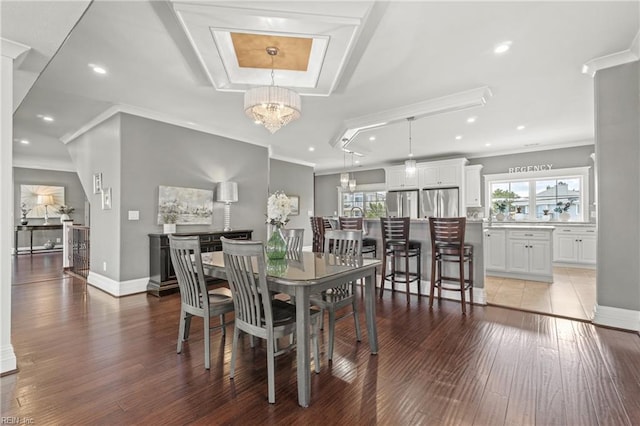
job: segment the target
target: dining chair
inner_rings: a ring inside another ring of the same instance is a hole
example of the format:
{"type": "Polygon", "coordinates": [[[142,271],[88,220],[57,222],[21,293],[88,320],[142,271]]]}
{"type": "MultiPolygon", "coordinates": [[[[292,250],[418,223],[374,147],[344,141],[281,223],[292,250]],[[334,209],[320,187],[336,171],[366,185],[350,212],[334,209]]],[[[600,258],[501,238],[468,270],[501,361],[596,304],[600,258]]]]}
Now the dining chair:
{"type": "Polygon", "coordinates": [[[304,235],[304,228],[292,228],[290,229],[286,228],[281,230],[284,239],[287,244],[287,253],[297,253],[303,250],[304,235]]]}
{"type": "Polygon", "coordinates": [[[469,289],[469,304],[473,307],[473,245],[465,243],[466,217],[438,218],[430,217],[429,220],[432,251],[431,268],[431,280],[429,306],[432,307],[436,287],[438,294],[438,300],[441,301],[441,288],[451,291],[459,291],[461,295],[462,314],[466,314],[466,307],[465,292],[469,289]],[[444,262],[450,262],[458,265],[458,277],[443,275],[443,266],[444,262]],[[469,265],[466,279],[465,277],[465,264],[469,265]],[[445,283],[445,281],[456,282],[456,284],[445,283]]]}
{"type": "MultiPolygon", "coordinates": [[[[343,318],[351,314],[354,318],[357,341],[361,341],[361,334],[360,325],[358,319],[358,302],[356,296],[356,288],[355,281],[350,281],[310,297],[312,305],[318,306],[322,311],[327,310],[329,314],[329,337],[328,360],[332,361],[333,356],[336,314],[337,311],[349,305],[352,305],[352,310],[339,318],[343,318]]],[[[339,255],[348,255],[357,257],[362,255],[362,230],[331,230],[325,232],[324,245],[324,252],[339,255]]]]}
{"type": "MultiPolygon", "coordinates": [[[[296,327],[296,306],[280,300],[271,298],[267,284],[264,245],[261,241],[242,241],[229,239],[221,237],[226,274],[231,290],[235,307],[235,316],[230,373],[230,379],[234,378],[239,336],[241,332],[266,340],[268,384],[268,403],[275,403],[275,356],[292,349],[293,344],[277,351],[277,340],[295,333],[296,327]]],[[[319,316],[320,312],[316,309],[311,309],[310,313],[311,329],[311,338],[314,349],[314,360],[316,374],[320,371],[319,345],[318,338],[319,316]]]]}
{"type": "Polygon", "coordinates": [[[410,217],[382,217],[381,222],[383,258],[382,265],[382,276],[380,288],[380,297],[382,298],[386,281],[391,279],[391,286],[392,292],[395,291],[395,282],[406,283],[406,292],[407,304],[410,304],[410,282],[417,281],[417,294],[420,295],[421,279],[421,242],[417,240],[410,240],[410,217]],[[416,272],[410,272],[410,261],[413,257],[416,261],[416,272]],[[404,268],[400,270],[397,266],[398,260],[404,260],[404,268]],[[388,262],[391,266],[389,271],[387,270],[388,262]]]}
{"type": "Polygon", "coordinates": [[[234,306],[230,289],[226,288],[218,288],[207,291],[206,281],[202,263],[199,236],[181,236],[169,235],[171,261],[176,274],[181,300],[181,307],[177,348],[177,353],[181,353],[183,344],[189,337],[192,316],[202,317],[204,322],[204,342],[205,368],[210,370],[210,330],[217,328],[222,328],[222,335],[226,336],[225,321],[225,314],[234,311],[234,306]],[[220,326],[211,327],[211,317],[220,316],[220,326]]]}
{"type": "Polygon", "coordinates": [[[364,225],[364,221],[362,217],[352,217],[340,216],[338,220],[340,230],[363,230],[362,249],[362,254],[372,254],[375,259],[377,256],[377,239],[373,238],[368,238],[364,237],[366,230],[364,225]]]}

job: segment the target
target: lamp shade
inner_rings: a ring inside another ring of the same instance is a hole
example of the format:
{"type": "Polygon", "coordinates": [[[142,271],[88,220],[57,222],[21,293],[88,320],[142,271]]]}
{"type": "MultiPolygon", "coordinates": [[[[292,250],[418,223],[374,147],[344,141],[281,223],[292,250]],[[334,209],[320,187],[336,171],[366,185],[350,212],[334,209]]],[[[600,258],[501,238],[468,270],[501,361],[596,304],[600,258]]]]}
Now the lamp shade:
{"type": "Polygon", "coordinates": [[[238,190],[236,182],[220,182],[217,187],[217,202],[238,202],[238,190]]]}
{"type": "Polygon", "coordinates": [[[38,195],[37,198],[37,204],[40,205],[53,205],[54,203],[53,196],[49,195],[38,195]]]}

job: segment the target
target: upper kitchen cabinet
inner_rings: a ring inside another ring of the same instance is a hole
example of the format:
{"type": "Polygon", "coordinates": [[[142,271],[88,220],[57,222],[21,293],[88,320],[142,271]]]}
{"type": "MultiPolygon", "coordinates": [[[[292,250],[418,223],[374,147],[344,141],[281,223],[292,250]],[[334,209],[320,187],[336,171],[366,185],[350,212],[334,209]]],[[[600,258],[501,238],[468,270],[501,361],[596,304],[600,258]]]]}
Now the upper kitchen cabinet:
{"type": "Polygon", "coordinates": [[[484,165],[472,165],[465,167],[465,191],[466,207],[482,207],[481,196],[481,170],[484,165]]]}
{"type": "Polygon", "coordinates": [[[419,176],[418,181],[420,188],[449,187],[461,187],[464,181],[464,167],[468,161],[465,158],[460,159],[437,161],[419,164],[418,171],[419,176]]]}
{"type": "Polygon", "coordinates": [[[386,178],[386,182],[387,190],[395,190],[414,189],[418,189],[418,179],[419,169],[411,176],[406,176],[404,164],[400,166],[396,166],[385,168],[386,178]]]}

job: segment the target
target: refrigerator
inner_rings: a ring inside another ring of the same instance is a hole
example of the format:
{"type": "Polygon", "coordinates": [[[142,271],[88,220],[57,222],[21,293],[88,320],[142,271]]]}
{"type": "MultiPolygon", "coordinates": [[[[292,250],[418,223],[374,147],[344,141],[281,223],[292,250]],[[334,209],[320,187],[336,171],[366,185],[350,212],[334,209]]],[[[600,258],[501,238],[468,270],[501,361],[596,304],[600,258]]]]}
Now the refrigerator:
{"type": "Polygon", "coordinates": [[[421,195],[421,208],[420,217],[426,218],[431,217],[459,217],[459,187],[449,187],[447,188],[423,188],[421,195]]]}
{"type": "Polygon", "coordinates": [[[386,201],[387,217],[402,217],[419,218],[419,190],[403,190],[401,191],[388,191],[386,197],[386,201]]]}

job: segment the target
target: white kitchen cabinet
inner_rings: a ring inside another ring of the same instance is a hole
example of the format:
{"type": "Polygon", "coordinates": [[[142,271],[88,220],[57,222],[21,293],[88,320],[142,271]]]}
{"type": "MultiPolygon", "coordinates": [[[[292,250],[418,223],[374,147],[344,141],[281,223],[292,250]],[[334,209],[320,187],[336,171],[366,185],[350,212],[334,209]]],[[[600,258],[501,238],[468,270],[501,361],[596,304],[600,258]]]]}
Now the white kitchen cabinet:
{"type": "Polygon", "coordinates": [[[575,266],[596,265],[596,256],[597,240],[595,227],[580,227],[558,226],[554,234],[554,262],[565,264],[570,264],[575,266]]]}
{"type": "Polygon", "coordinates": [[[385,169],[386,177],[386,185],[388,190],[418,189],[418,176],[419,172],[418,170],[411,176],[406,176],[405,168],[403,164],[402,166],[398,166],[390,167],[385,169]]]}
{"type": "Polygon", "coordinates": [[[460,186],[460,176],[462,173],[462,166],[455,164],[448,164],[432,165],[427,163],[419,169],[419,182],[421,188],[448,187],[455,187],[460,186]]]}
{"type": "Polygon", "coordinates": [[[524,229],[520,226],[508,227],[492,227],[485,230],[485,263],[486,273],[490,275],[553,283],[552,257],[553,259],[552,227],[531,227],[531,229],[524,229]]]}
{"type": "Polygon", "coordinates": [[[482,165],[465,166],[465,185],[464,187],[465,191],[466,207],[482,207],[481,196],[481,173],[482,165]]]}
{"type": "Polygon", "coordinates": [[[539,280],[553,282],[552,257],[552,247],[551,232],[547,231],[529,230],[509,230],[507,234],[507,271],[514,273],[522,274],[524,278],[533,279],[538,278],[539,280]]]}
{"type": "Polygon", "coordinates": [[[487,272],[494,271],[506,271],[506,231],[499,229],[486,229],[484,235],[484,250],[485,268],[487,272]]]}

